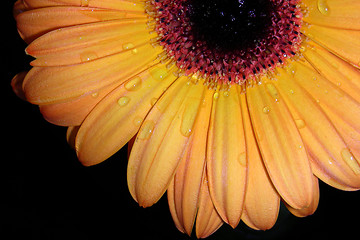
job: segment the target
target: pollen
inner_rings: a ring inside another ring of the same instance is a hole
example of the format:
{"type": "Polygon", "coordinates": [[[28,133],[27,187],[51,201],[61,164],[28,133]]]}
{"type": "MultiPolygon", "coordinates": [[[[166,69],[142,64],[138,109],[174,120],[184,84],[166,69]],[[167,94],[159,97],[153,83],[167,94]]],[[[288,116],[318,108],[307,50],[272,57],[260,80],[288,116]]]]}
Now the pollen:
{"type": "Polygon", "coordinates": [[[284,65],[287,61],[300,53],[302,38],[300,31],[302,24],[303,13],[298,0],[202,0],[148,0],[146,4],[146,9],[153,27],[152,31],[157,32],[158,36],[155,41],[159,45],[163,47],[167,60],[175,63],[182,75],[190,76],[194,75],[205,80],[208,84],[217,83],[229,84],[234,83],[242,85],[257,82],[260,75],[272,73],[274,69],[280,65],[284,65]]]}

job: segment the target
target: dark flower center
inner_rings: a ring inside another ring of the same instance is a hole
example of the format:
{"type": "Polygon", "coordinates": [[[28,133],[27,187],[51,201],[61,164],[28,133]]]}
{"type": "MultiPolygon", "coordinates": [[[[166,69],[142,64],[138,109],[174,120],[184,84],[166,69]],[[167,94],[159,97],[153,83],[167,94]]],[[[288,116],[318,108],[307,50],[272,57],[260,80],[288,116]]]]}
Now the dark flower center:
{"type": "Polygon", "coordinates": [[[188,2],[188,12],[193,31],[194,36],[201,41],[205,41],[209,46],[228,51],[235,49],[246,49],[250,47],[254,47],[256,43],[262,41],[269,33],[269,27],[272,21],[271,18],[274,8],[270,1],[266,0],[254,0],[250,1],[242,0],[192,0],[188,2]]]}
{"type": "Polygon", "coordinates": [[[273,69],[279,64],[284,64],[287,58],[294,56],[298,52],[301,42],[300,30],[302,22],[302,9],[298,6],[299,0],[148,0],[146,7],[147,12],[156,22],[154,29],[159,35],[157,41],[164,49],[171,60],[175,62],[180,71],[186,75],[195,75],[204,79],[209,82],[219,82],[244,84],[258,79],[258,75],[267,73],[273,69]]]}

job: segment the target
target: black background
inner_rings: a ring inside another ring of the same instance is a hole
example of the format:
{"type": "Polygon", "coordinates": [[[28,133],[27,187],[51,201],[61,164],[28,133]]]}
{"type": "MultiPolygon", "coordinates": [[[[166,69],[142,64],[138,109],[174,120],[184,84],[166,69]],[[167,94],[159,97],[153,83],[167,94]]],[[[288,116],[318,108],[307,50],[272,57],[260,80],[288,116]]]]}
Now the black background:
{"type": "MultiPolygon", "coordinates": [[[[13,0],[3,0],[2,5],[2,28],[1,79],[2,103],[1,109],[6,109],[1,113],[2,125],[2,148],[0,174],[0,239],[119,239],[123,237],[144,237],[160,239],[190,239],[185,235],[178,232],[173,223],[168,209],[166,197],[152,207],[145,209],[139,207],[129,194],[126,182],[126,169],[127,161],[125,148],[108,160],[96,166],[85,168],[78,163],[74,151],[67,145],[65,137],[66,129],[48,123],[44,120],[36,107],[17,98],[13,93],[10,86],[11,78],[18,72],[29,69],[28,63],[32,59],[23,53],[26,45],[17,34],[15,22],[12,17],[12,8],[13,0]]],[[[208,239],[301,239],[311,237],[330,237],[339,236],[352,238],[358,236],[360,205],[360,192],[343,192],[321,183],[320,205],[314,215],[304,218],[293,217],[283,207],[280,212],[279,220],[273,229],[265,232],[252,230],[241,224],[234,230],[225,225],[208,239]]]]}

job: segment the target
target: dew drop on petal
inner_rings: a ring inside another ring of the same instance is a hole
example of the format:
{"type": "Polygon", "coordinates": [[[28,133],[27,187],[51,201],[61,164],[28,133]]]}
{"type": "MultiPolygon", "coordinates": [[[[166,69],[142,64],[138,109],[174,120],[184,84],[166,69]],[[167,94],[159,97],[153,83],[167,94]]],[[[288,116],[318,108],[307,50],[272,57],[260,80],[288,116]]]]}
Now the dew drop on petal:
{"type": "Polygon", "coordinates": [[[263,113],[268,114],[270,112],[270,108],[267,106],[266,105],[263,109],[263,113]]]}
{"type": "Polygon", "coordinates": [[[86,62],[94,60],[98,58],[98,56],[95,52],[91,51],[86,51],[88,52],[84,52],[80,54],[80,59],[82,62],[86,62]]]}
{"type": "Polygon", "coordinates": [[[148,139],[151,135],[153,131],[155,126],[155,122],[151,120],[146,120],[148,121],[145,121],[140,130],[137,137],[139,138],[137,139],[141,139],[143,140],[148,139]]]}
{"type": "Polygon", "coordinates": [[[191,135],[192,131],[192,129],[194,125],[198,110],[200,102],[199,103],[189,104],[185,109],[182,116],[182,120],[181,124],[180,131],[183,136],[188,137],[191,135]]]}
{"type": "Polygon", "coordinates": [[[274,100],[276,102],[280,101],[279,100],[279,95],[278,91],[274,85],[275,84],[269,83],[267,83],[266,86],[267,91],[274,100]]]}
{"type": "Polygon", "coordinates": [[[319,10],[321,14],[325,15],[329,15],[329,8],[326,0],[318,0],[317,4],[318,8],[318,10],[319,10]]]}
{"type": "Polygon", "coordinates": [[[240,154],[238,159],[240,164],[243,166],[246,166],[246,161],[247,163],[246,157],[246,153],[244,152],[240,154]]]}
{"type": "Polygon", "coordinates": [[[135,117],[133,122],[135,126],[139,127],[143,121],[143,118],[139,117],[141,116],[136,116],[138,117],[135,117]]]}
{"type": "Polygon", "coordinates": [[[125,89],[129,91],[135,91],[141,88],[142,83],[142,79],[139,77],[137,76],[133,78],[128,81],[125,85],[125,89]]]}
{"type": "Polygon", "coordinates": [[[213,95],[213,99],[216,100],[219,98],[219,93],[217,92],[216,91],[213,95]]]}
{"type": "Polygon", "coordinates": [[[123,50],[127,50],[132,49],[135,47],[134,44],[130,43],[126,43],[122,45],[123,50]]]}
{"type": "Polygon", "coordinates": [[[306,127],[306,124],[304,120],[300,119],[296,119],[295,122],[298,129],[302,129],[302,128],[306,127]]]}
{"type": "Polygon", "coordinates": [[[354,156],[352,154],[349,149],[345,148],[341,151],[341,155],[343,159],[356,175],[360,175],[360,168],[359,164],[356,160],[354,156]]]}
{"type": "Polygon", "coordinates": [[[88,7],[89,5],[89,1],[91,0],[81,0],[81,6],[84,7],[88,7]]]}
{"type": "Polygon", "coordinates": [[[131,52],[135,55],[136,54],[138,53],[138,49],[134,48],[131,52]]]}
{"type": "Polygon", "coordinates": [[[123,97],[120,98],[120,100],[119,98],[117,102],[119,106],[123,107],[127,105],[130,101],[130,98],[125,96],[123,97]]]}
{"type": "Polygon", "coordinates": [[[156,80],[163,80],[168,74],[168,70],[164,67],[156,67],[150,70],[150,75],[156,80]]]}

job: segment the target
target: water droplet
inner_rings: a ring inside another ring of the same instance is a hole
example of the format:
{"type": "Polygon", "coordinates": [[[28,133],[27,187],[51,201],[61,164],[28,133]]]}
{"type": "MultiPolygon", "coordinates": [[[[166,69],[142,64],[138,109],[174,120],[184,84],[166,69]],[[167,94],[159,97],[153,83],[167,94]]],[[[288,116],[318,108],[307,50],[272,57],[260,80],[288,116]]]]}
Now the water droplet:
{"type": "Polygon", "coordinates": [[[216,100],[219,98],[219,93],[217,92],[216,91],[213,95],[213,99],[216,100]]]}
{"type": "Polygon", "coordinates": [[[240,154],[238,159],[240,164],[243,166],[246,166],[247,162],[246,155],[246,153],[244,152],[240,154]]]}
{"type": "Polygon", "coordinates": [[[189,137],[191,135],[193,126],[194,126],[195,121],[197,114],[199,108],[200,102],[194,102],[193,104],[189,104],[185,109],[182,116],[182,120],[181,124],[180,129],[181,134],[185,136],[185,137],[189,137]]]}
{"type": "Polygon", "coordinates": [[[291,89],[288,91],[292,94],[294,94],[295,93],[293,89],[291,89]]]}
{"type": "Polygon", "coordinates": [[[88,7],[89,5],[89,1],[91,0],[81,0],[81,6],[84,7],[88,7]]]}
{"type": "Polygon", "coordinates": [[[279,100],[279,94],[275,86],[273,85],[275,84],[269,83],[268,83],[264,86],[266,86],[267,91],[274,100],[276,102],[280,101],[279,100]]]}
{"type": "Polygon", "coordinates": [[[263,109],[263,113],[268,114],[270,112],[270,108],[267,106],[266,105],[263,109]]]}
{"type": "Polygon", "coordinates": [[[360,168],[359,164],[356,160],[354,156],[352,154],[349,149],[346,148],[341,151],[341,155],[343,159],[356,175],[360,175],[360,168]]]}
{"type": "Polygon", "coordinates": [[[329,8],[326,0],[318,0],[317,4],[318,8],[318,10],[319,10],[321,14],[325,15],[329,15],[329,8]]]}
{"type": "Polygon", "coordinates": [[[134,77],[128,81],[125,85],[125,89],[129,90],[130,91],[135,91],[141,88],[142,83],[142,79],[138,76],[136,76],[134,77]]]}
{"type": "Polygon", "coordinates": [[[155,126],[155,122],[151,120],[148,120],[144,122],[138,134],[137,138],[142,140],[147,139],[150,137],[153,132],[155,126]]]}
{"type": "Polygon", "coordinates": [[[95,52],[91,51],[87,51],[89,52],[84,52],[80,54],[80,58],[82,62],[85,62],[94,60],[98,58],[98,56],[95,52]]]}
{"type": "Polygon", "coordinates": [[[139,127],[143,121],[143,118],[142,118],[138,116],[136,117],[135,117],[133,122],[135,126],[139,127]]]}
{"type": "Polygon", "coordinates": [[[132,52],[134,55],[138,53],[138,48],[137,50],[136,48],[132,50],[132,52]]]}
{"type": "Polygon", "coordinates": [[[99,95],[99,93],[97,92],[93,93],[90,95],[94,98],[98,97],[99,95]]]}
{"type": "Polygon", "coordinates": [[[306,127],[306,124],[304,120],[300,119],[296,119],[295,122],[298,129],[302,129],[302,128],[306,127]]]}
{"type": "Polygon", "coordinates": [[[120,105],[118,106],[124,107],[125,106],[129,103],[130,99],[129,97],[123,96],[125,97],[122,97],[116,102],[120,105]]]}
{"type": "Polygon", "coordinates": [[[163,80],[168,74],[168,70],[164,67],[156,67],[150,70],[150,75],[154,78],[152,79],[159,80],[163,80]]]}
{"type": "Polygon", "coordinates": [[[132,49],[135,47],[134,44],[130,43],[126,43],[122,45],[123,50],[127,50],[132,49]]]}
{"type": "Polygon", "coordinates": [[[228,97],[229,96],[229,92],[228,91],[224,91],[223,94],[224,97],[228,97]]]}

